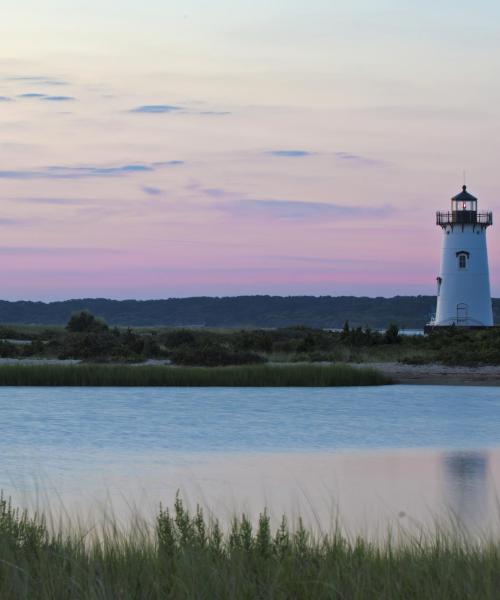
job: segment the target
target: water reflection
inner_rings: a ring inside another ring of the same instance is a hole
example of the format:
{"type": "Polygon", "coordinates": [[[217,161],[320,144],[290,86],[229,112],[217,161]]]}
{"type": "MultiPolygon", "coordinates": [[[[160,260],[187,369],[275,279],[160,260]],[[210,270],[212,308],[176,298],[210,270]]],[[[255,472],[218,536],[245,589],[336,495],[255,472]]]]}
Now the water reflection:
{"type": "Polygon", "coordinates": [[[490,508],[490,501],[489,454],[485,451],[456,451],[444,453],[442,461],[444,474],[443,479],[445,505],[463,527],[480,527],[484,524],[490,508]]]}
{"type": "Polygon", "coordinates": [[[0,489],[22,507],[40,502],[52,511],[59,498],[64,515],[112,504],[114,514],[128,516],[132,505],[153,518],[160,502],[171,503],[178,489],[195,505],[198,501],[210,511],[230,523],[234,512],[257,515],[266,506],[278,525],[283,512],[292,517],[301,514],[308,522],[327,531],[337,514],[348,532],[385,535],[389,527],[429,527],[447,520],[451,512],[467,527],[500,534],[496,494],[500,487],[500,396],[496,388],[412,386],[393,386],[378,388],[49,388],[3,388],[0,392],[0,489]]]}

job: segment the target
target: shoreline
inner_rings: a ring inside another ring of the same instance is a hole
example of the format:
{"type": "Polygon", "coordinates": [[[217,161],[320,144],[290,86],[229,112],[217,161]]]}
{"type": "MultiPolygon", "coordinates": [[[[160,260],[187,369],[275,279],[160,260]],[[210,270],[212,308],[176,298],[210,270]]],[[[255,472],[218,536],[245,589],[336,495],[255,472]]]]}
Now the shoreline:
{"type": "MultiPolygon", "coordinates": [[[[361,370],[372,369],[395,384],[407,385],[484,386],[495,387],[500,386],[500,365],[486,365],[474,367],[460,366],[450,366],[434,363],[419,365],[414,365],[395,362],[364,362],[362,363],[271,363],[259,368],[265,370],[284,369],[293,371],[305,367],[308,371],[312,366],[319,369],[327,367],[332,368],[346,366],[361,370]]],[[[151,360],[140,363],[114,363],[110,364],[84,363],[79,360],[66,360],[39,358],[16,359],[8,358],[0,358],[0,372],[5,369],[20,367],[36,369],[53,368],[73,369],[78,366],[84,370],[120,370],[141,371],[145,369],[166,366],[165,361],[151,360]]],[[[173,371],[212,372],[227,373],[232,370],[251,371],[256,368],[248,365],[240,367],[172,367],[173,371]]],[[[290,380],[287,385],[298,386],[297,382],[290,380]]],[[[262,383],[253,383],[252,387],[262,387],[262,383]]],[[[9,385],[6,383],[0,381],[0,385],[9,385]]],[[[300,382],[300,387],[304,387],[304,382],[300,382]]],[[[185,381],[180,385],[188,385],[185,381]]],[[[347,385],[355,385],[354,381],[347,385]]],[[[272,387],[278,384],[274,381],[272,387]]],[[[79,385],[76,381],[73,385],[79,385]]]]}

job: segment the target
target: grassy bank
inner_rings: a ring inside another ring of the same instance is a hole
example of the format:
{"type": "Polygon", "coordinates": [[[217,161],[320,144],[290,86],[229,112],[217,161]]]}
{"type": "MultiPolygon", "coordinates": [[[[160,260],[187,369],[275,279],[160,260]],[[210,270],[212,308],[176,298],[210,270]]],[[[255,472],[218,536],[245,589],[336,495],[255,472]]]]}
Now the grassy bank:
{"type": "Polygon", "coordinates": [[[263,512],[255,528],[244,516],[234,520],[229,531],[223,532],[216,521],[205,518],[200,510],[190,516],[177,498],[173,512],[161,511],[153,528],[136,524],[122,533],[112,523],[98,533],[78,530],[49,534],[42,519],[16,513],[4,501],[0,506],[0,597],[4,599],[48,600],[99,599],[103,600],[178,599],[220,600],[259,599],[330,600],[383,598],[387,600],[440,600],[470,598],[497,599],[500,582],[500,543],[472,544],[457,535],[437,534],[433,537],[408,538],[399,544],[374,545],[360,538],[350,541],[337,531],[319,538],[314,536],[299,523],[290,530],[285,519],[277,530],[272,530],[268,516],[263,512]]]}
{"type": "Polygon", "coordinates": [[[382,385],[390,383],[390,379],[372,369],[354,368],[344,365],[268,365],[208,368],[200,367],[191,367],[100,365],[85,364],[81,365],[0,365],[0,386],[195,386],[199,387],[212,386],[241,387],[306,387],[382,385]]]}

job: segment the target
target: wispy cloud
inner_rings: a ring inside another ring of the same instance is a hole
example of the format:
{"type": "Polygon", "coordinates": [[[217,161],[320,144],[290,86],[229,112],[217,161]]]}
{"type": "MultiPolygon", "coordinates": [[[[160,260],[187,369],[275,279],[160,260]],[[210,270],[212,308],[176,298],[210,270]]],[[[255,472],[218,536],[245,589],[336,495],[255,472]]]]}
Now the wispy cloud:
{"type": "Polygon", "coordinates": [[[150,105],[143,105],[135,107],[129,110],[128,113],[143,114],[156,115],[177,113],[188,114],[193,114],[205,116],[225,116],[231,114],[229,111],[219,110],[202,110],[192,109],[182,106],[167,104],[152,104],[150,105]]]}
{"type": "Polygon", "coordinates": [[[276,157],[288,158],[292,158],[305,157],[313,155],[314,153],[304,150],[274,150],[266,153],[276,157]]]}
{"type": "Polygon", "coordinates": [[[122,251],[115,249],[95,247],[63,247],[41,246],[20,246],[16,247],[4,246],[0,246],[0,254],[7,255],[34,255],[38,254],[57,255],[65,255],[63,256],[74,254],[82,255],[95,254],[117,254],[122,252],[122,251]]]}
{"type": "Polygon", "coordinates": [[[141,189],[145,194],[152,196],[158,196],[163,194],[163,190],[160,188],[152,186],[142,186],[141,189]]]}
{"type": "Polygon", "coordinates": [[[384,164],[383,161],[381,161],[367,157],[347,152],[338,151],[334,153],[335,157],[341,161],[350,165],[360,167],[367,167],[380,166],[384,164]]]}
{"type": "Polygon", "coordinates": [[[38,197],[19,197],[13,199],[14,202],[22,204],[45,205],[70,206],[80,206],[89,204],[89,200],[73,198],[60,198],[38,197]]]}
{"type": "Polygon", "coordinates": [[[0,96],[0,102],[10,102],[11,100],[11,98],[6,96],[0,96]]]}
{"type": "Polygon", "coordinates": [[[218,205],[219,208],[235,216],[265,218],[272,218],[290,220],[306,220],[327,219],[334,220],[358,218],[383,218],[393,213],[394,209],[389,204],[380,207],[360,206],[355,206],[303,201],[267,199],[241,199],[233,202],[225,202],[218,205]]]}
{"type": "Polygon", "coordinates": [[[35,99],[43,101],[54,102],[62,102],[73,101],[76,99],[71,96],[58,96],[54,95],[54,96],[36,92],[30,92],[24,93],[18,95],[19,98],[28,99],[35,99]]]}
{"type": "Polygon", "coordinates": [[[133,113],[154,114],[162,114],[175,112],[183,110],[182,107],[173,105],[163,104],[156,105],[144,105],[133,108],[129,112],[133,113]]]}
{"type": "Polygon", "coordinates": [[[447,119],[454,120],[466,118],[477,118],[488,114],[480,110],[442,106],[430,105],[426,106],[398,105],[389,105],[387,106],[380,106],[368,107],[360,109],[362,112],[392,119],[447,119]]]}
{"type": "Polygon", "coordinates": [[[199,113],[200,115],[217,116],[224,116],[229,115],[232,113],[229,111],[200,111],[199,113]]]}
{"type": "Polygon", "coordinates": [[[6,78],[7,81],[22,82],[27,83],[44,85],[59,86],[68,85],[68,82],[60,79],[44,76],[15,76],[11,77],[6,78]]]}
{"type": "Polygon", "coordinates": [[[70,96],[44,96],[40,99],[44,101],[55,102],[61,102],[74,101],[75,99],[74,97],[70,96]]]}
{"type": "Polygon", "coordinates": [[[27,93],[23,93],[18,95],[19,98],[32,99],[38,99],[46,97],[46,94],[35,92],[29,92],[27,93]]]}
{"type": "Polygon", "coordinates": [[[368,264],[380,264],[380,260],[374,259],[361,258],[359,259],[339,258],[310,256],[299,256],[293,255],[289,256],[281,255],[268,255],[267,258],[285,262],[293,262],[317,264],[331,264],[354,265],[358,265],[362,266],[368,264]]]}
{"type": "Polygon", "coordinates": [[[13,179],[22,180],[45,179],[80,179],[96,177],[114,177],[134,174],[149,173],[153,172],[159,168],[183,164],[183,161],[178,161],[174,160],[147,164],[130,164],[115,166],[52,166],[31,170],[0,170],[0,179],[13,179]]]}
{"type": "Polygon", "coordinates": [[[32,219],[10,218],[0,218],[0,227],[12,227],[10,226],[16,227],[32,223],[32,219]]]}
{"type": "Polygon", "coordinates": [[[178,160],[172,160],[168,161],[164,161],[151,163],[153,167],[162,167],[177,166],[184,165],[186,161],[178,160]]]}
{"type": "MultiPolygon", "coordinates": [[[[212,198],[215,198],[219,199],[223,198],[234,197],[234,194],[232,194],[226,190],[219,188],[206,188],[201,190],[204,194],[212,198]]],[[[201,189],[197,187],[196,187],[193,189],[201,189]]]]}

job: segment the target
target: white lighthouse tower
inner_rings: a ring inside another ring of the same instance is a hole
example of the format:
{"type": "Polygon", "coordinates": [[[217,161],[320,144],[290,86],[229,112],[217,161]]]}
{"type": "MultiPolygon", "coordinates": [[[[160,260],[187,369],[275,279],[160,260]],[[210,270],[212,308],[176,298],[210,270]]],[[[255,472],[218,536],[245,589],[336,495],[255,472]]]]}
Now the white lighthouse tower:
{"type": "Polygon", "coordinates": [[[451,212],[437,212],[437,223],[443,230],[443,241],[440,274],[437,280],[437,308],[435,318],[430,325],[434,327],[444,327],[452,325],[470,327],[488,327],[493,326],[492,304],[490,290],[486,235],[486,230],[492,223],[492,212],[477,213],[477,199],[469,193],[464,185],[461,193],[451,199],[451,212]]]}

